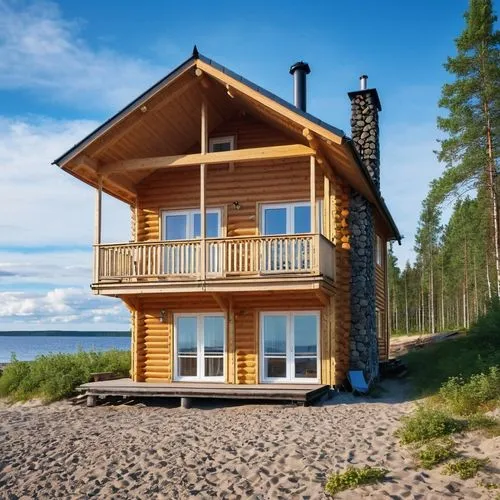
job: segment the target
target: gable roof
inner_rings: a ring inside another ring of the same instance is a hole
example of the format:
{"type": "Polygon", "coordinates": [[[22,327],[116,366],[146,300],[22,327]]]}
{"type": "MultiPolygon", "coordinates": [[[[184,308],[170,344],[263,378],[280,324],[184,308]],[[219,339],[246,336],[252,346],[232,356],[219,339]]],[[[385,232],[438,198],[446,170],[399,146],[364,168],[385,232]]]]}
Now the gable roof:
{"type": "Polygon", "coordinates": [[[401,242],[401,235],[383,199],[378,192],[365,165],[351,139],[341,130],[298,108],[289,102],[259,86],[240,75],[199,53],[195,46],[192,56],[151,87],[77,143],[53,162],[82,180],[80,176],[73,171],[65,168],[66,164],[84,150],[88,146],[120,122],[132,112],[140,108],[154,96],[194,66],[198,66],[207,70],[214,70],[233,85],[237,83],[241,84],[243,90],[248,89],[256,93],[264,100],[268,100],[275,104],[289,115],[303,126],[308,127],[330,144],[334,143],[342,147],[354,161],[362,176],[364,183],[368,187],[371,200],[379,210],[390,227],[393,238],[401,242]]]}

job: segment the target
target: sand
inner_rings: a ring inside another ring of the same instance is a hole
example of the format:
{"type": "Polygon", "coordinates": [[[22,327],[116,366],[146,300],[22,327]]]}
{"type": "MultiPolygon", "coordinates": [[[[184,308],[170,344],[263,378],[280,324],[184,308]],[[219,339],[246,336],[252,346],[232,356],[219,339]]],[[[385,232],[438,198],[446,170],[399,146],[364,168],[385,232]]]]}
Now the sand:
{"type": "Polygon", "coordinates": [[[494,470],[500,467],[500,439],[488,439],[476,433],[458,438],[460,449],[473,456],[490,458],[491,463],[487,471],[467,481],[441,474],[439,469],[427,472],[416,465],[409,451],[399,446],[393,434],[401,416],[410,411],[414,403],[402,401],[397,390],[391,396],[376,400],[342,395],[321,406],[307,407],[276,405],[215,406],[203,405],[187,410],[172,406],[100,406],[88,408],[64,402],[50,405],[30,404],[9,406],[0,402],[0,498],[85,498],[93,496],[100,498],[164,498],[168,499],[197,498],[307,498],[316,499],[327,498],[323,491],[327,476],[351,464],[379,466],[391,470],[387,480],[379,484],[341,493],[337,498],[398,498],[453,499],[494,498],[498,491],[489,491],[477,484],[479,480],[492,481],[494,470]]]}

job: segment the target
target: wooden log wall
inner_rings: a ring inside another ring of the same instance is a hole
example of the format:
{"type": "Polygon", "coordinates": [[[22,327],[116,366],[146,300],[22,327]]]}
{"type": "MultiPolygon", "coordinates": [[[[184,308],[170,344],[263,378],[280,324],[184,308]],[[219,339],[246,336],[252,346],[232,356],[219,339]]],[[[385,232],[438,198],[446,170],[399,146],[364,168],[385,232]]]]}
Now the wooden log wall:
{"type": "MultiPolygon", "coordinates": [[[[332,354],[330,350],[330,333],[334,330],[331,317],[332,309],[328,307],[324,309],[317,295],[312,291],[298,291],[294,292],[243,293],[231,296],[235,326],[234,355],[228,357],[227,363],[234,363],[233,367],[226,365],[226,382],[241,384],[257,384],[259,379],[259,311],[286,310],[321,310],[321,362],[323,383],[330,383],[330,367],[333,363],[332,354]]],[[[212,294],[200,293],[195,297],[191,294],[171,294],[133,298],[136,306],[133,336],[135,348],[132,358],[133,362],[132,375],[134,380],[150,382],[169,382],[173,381],[174,347],[173,330],[174,313],[191,312],[222,312],[212,294]],[[165,311],[164,322],[160,321],[162,309],[165,311]]],[[[229,328],[227,313],[226,315],[226,329],[229,328]]]]}
{"type": "Polygon", "coordinates": [[[336,264],[336,291],[333,307],[332,320],[336,326],[332,338],[332,349],[334,364],[332,371],[332,384],[337,385],[344,383],[349,368],[350,328],[351,317],[350,306],[350,282],[351,276],[350,253],[350,234],[347,220],[349,213],[349,186],[338,177],[334,183],[334,199],[332,205],[332,217],[335,222],[336,264]]]}
{"type": "MultiPolygon", "coordinates": [[[[233,165],[215,165],[207,167],[206,200],[207,207],[225,207],[225,236],[248,236],[257,234],[259,222],[258,203],[267,203],[285,201],[306,201],[310,199],[309,182],[309,158],[273,161],[265,164],[254,162],[233,165]],[[236,210],[233,206],[234,201],[239,201],[240,209],[236,210]]],[[[199,168],[183,168],[157,171],[142,181],[138,186],[138,208],[137,235],[138,241],[158,240],[161,236],[160,218],[162,209],[170,210],[199,207],[199,168]]],[[[236,135],[237,148],[246,148],[293,143],[293,139],[288,138],[278,131],[250,117],[246,116],[238,118],[213,131],[210,136],[236,135]]],[[[321,169],[317,168],[316,181],[316,198],[321,200],[323,191],[323,177],[321,169]]]]}
{"type": "MultiPolygon", "coordinates": [[[[379,357],[380,360],[384,360],[388,359],[389,353],[389,342],[390,340],[388,326],[387,309],[388,311],[387,302],[387,253],[385,250],[387,246],[387,242],[384,236],[382,236],[381,232],[376,232],[381,238],[384,251],[383,252],[382,265],[375,265],[376,306],[379,312],[378,313],[381,317],[378,327],[381,323],[382,327],[382,331],[377,333],[378,337],[379,357]]],[[[376,262],[376,255],[373,260],[376,262]]]]}

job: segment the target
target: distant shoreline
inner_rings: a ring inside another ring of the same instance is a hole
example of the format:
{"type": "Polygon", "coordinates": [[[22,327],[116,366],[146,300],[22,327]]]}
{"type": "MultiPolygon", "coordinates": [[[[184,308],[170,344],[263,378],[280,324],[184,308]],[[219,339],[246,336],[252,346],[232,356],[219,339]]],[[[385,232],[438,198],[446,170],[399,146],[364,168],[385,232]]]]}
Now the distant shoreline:
{"type": "Polygon", "coordinates": [[[130,337],[131,333],[130,331],[71,331],[49,330],[45,331],[41,330],[33,331],[25,330],[27,331],[0,331],[0,337],[5,336],[17,336],[22,337],[31,336],[36,337],[34,336],[71,337],[79,336],[82,337],[130,337]]]}

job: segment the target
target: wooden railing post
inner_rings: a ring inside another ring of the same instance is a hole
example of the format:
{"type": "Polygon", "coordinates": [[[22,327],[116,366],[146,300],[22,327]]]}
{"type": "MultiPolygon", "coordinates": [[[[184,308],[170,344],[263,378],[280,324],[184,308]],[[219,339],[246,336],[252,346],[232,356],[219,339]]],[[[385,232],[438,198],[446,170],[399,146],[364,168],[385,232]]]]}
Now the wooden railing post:
{"type": "Polygon", "coordinates": [[[102,214],[101,216],[102,202],[102,176],[98,174],[98,185],[96,190],[95,203],[95,208],[94,239],[94,283],[97,283],[99,281],[100,273],[100,254],[101,234],[102,214]]]}

